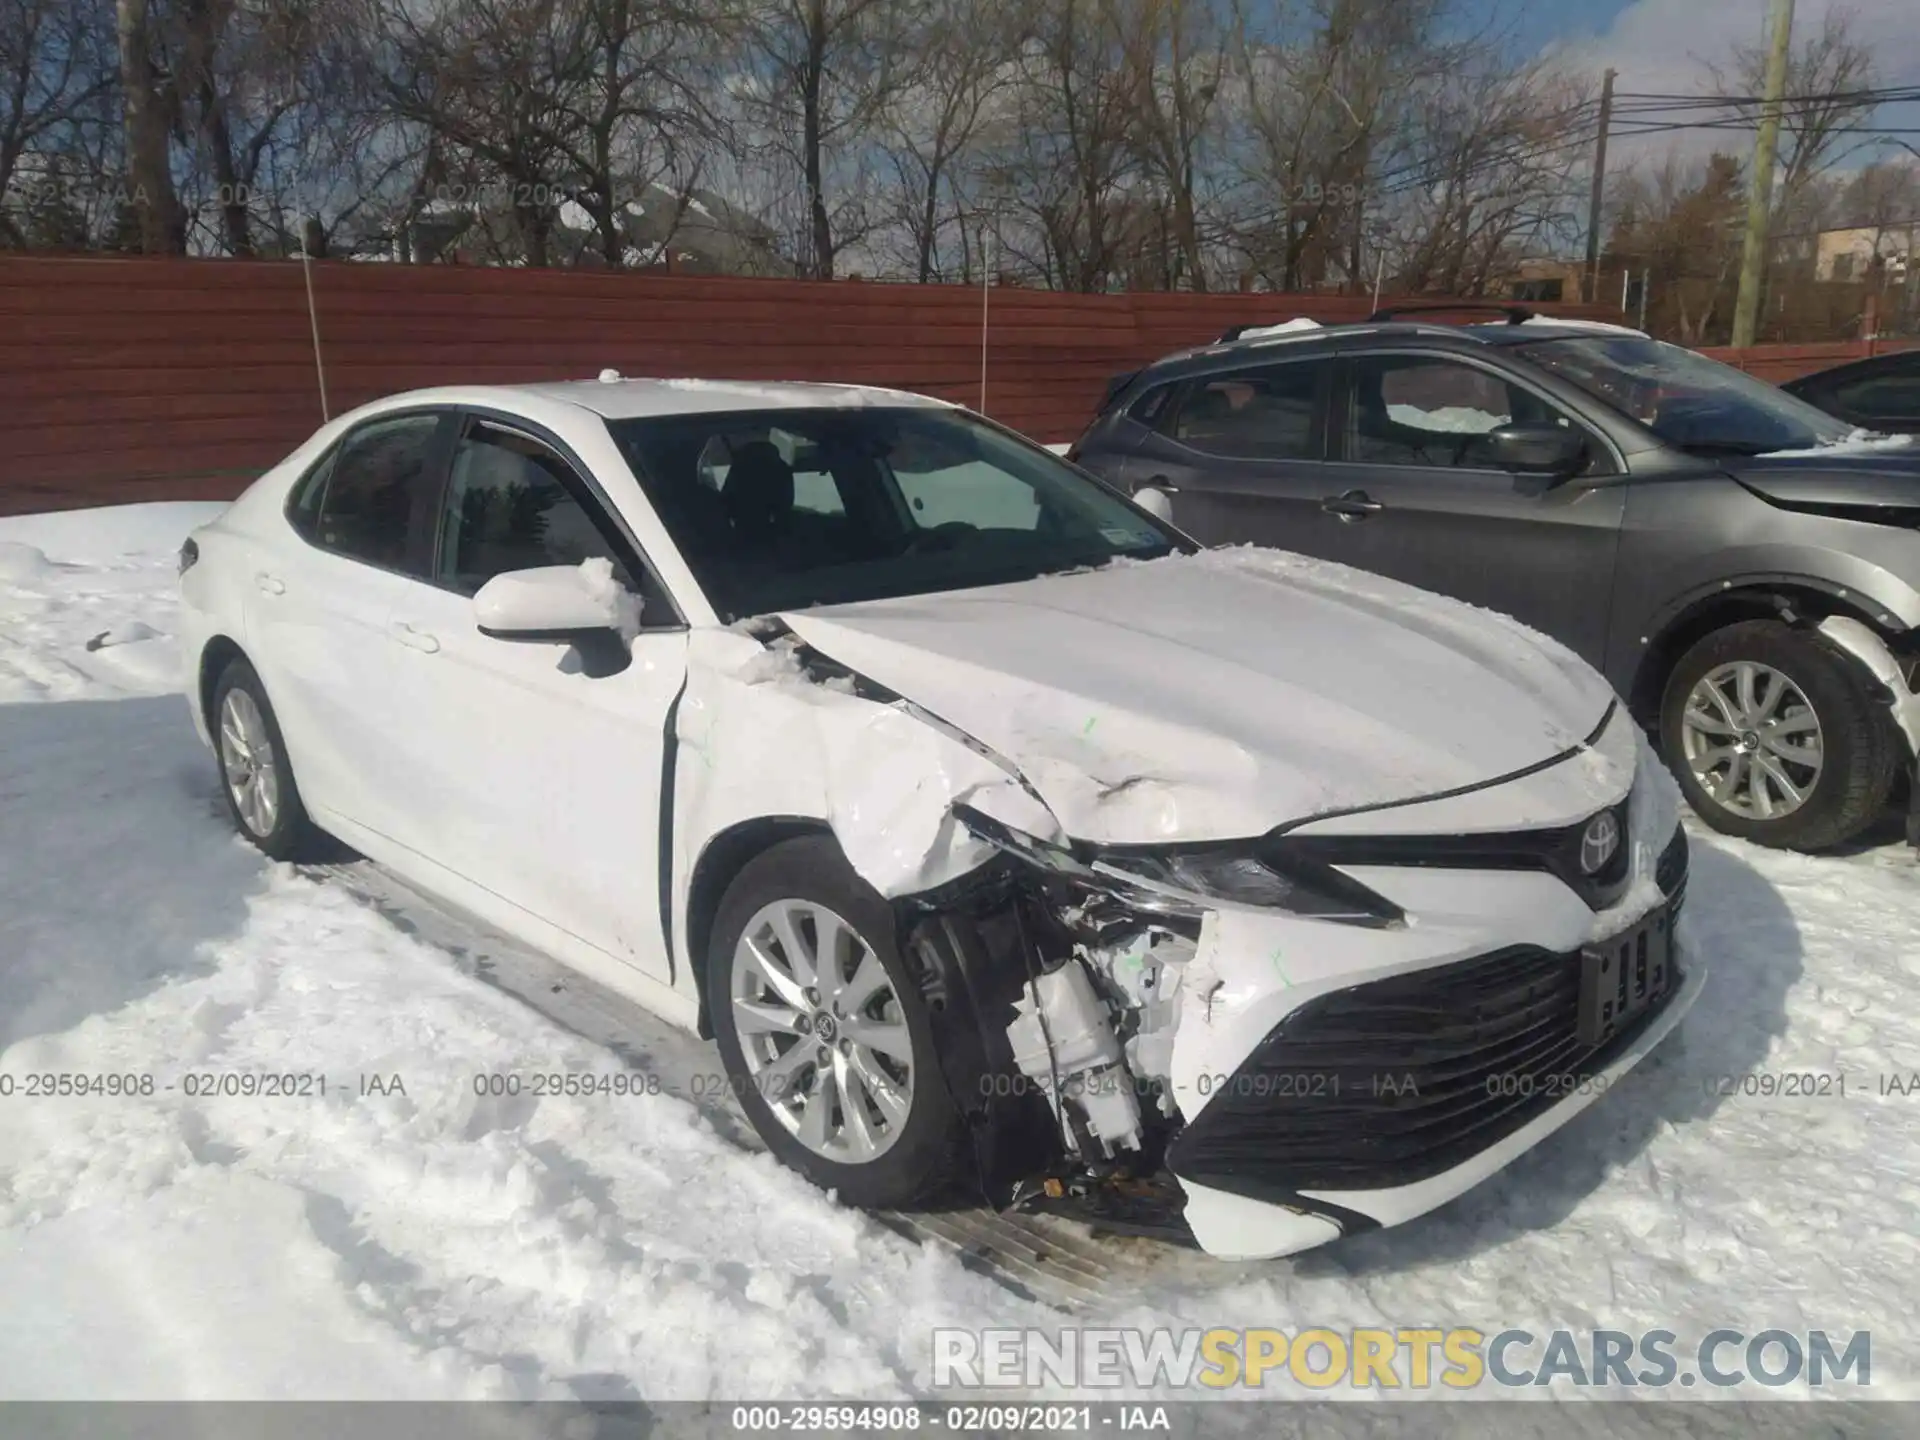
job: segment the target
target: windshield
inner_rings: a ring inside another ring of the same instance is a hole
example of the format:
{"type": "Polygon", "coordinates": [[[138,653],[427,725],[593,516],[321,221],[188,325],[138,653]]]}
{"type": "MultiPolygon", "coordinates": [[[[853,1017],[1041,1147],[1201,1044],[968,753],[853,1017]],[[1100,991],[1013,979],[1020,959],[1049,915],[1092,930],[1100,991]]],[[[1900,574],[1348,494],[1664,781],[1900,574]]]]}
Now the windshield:
{"type": "Polygon", "coordinates": [[[1756,455],[1774,451],[1807,449],[1844,440],[1853,428],[1766,382],[1681,347],[1643,337],[1595,334],[1530,342],[1517,347],[1528,359],[1578,386],[1646,426],[1670,444],[1689,452],[1756,455]]]}
{"type": "Polygon", "coordinates": [[[1177,536],[1058,458],[963,412],[925,408],[842,407],[697,414],[608,422],[609,429],[710,602],[724,620],[818,604],[914,595],[1020,580],[1126,557],[1152,558],[1188,547],[1177,536]]]}

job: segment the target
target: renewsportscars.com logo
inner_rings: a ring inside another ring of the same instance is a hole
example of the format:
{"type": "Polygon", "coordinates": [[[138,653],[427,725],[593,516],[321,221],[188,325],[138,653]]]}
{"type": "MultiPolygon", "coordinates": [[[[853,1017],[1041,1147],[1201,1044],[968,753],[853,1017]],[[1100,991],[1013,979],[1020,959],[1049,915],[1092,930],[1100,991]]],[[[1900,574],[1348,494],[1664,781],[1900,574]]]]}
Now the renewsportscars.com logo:
{"type": "Polygon", "coordinates": [[[936,1388],[1257,1388],[1292,1384],[1312,1389],[1409,1390],[1541,1387],[1559,1384],[1591,1388],[1848,1386],[1864,1388],[1871,1384],[1871,1332],[1714,1329],[1688,1345],[1673,1331],[1557,1330],[1540,1335],[1521,1329],[1358,1328],[1346,1330],[1315,1327],[1290,1333],[1277,1329],[1190,1329],[934,1330],[932,1384],[936,1388]]]}

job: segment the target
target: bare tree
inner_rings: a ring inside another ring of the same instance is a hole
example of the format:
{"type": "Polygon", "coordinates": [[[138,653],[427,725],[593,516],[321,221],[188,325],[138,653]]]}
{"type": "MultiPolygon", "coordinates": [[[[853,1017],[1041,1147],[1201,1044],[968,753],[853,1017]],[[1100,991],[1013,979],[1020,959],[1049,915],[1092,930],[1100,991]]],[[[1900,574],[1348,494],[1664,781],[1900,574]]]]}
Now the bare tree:
{"type": "Polygon", "coordinates": [[[872,223],[862,189],[836,186],[836,175],[863,181],[871,174],[864,155],[895,93],[915,71],[906,47],[908,10],[894,0],[756,0],[747,15],[752,83],[742,94],[766,146],[796,175],[804,217],[799,234],[802,272],[820,279],[834,276],[837,253],[866,235],[872,223]]]}
{"type": "Polygon", "coordinates": [[[1135,84],[1138,109],[1133,122],[1133,143],[1143,172],[1164,209],[1172,264],[1159,277],[1164,288],[1208,289],[1205,243],[1201,227],[1201,189],[1208,179],[1209,146],[1217,137],[1217,114],[1227,70],[1229,32],[1217,7],[1202,0],[1116,0],[1113,15],[1135,84]]]}
{"type": "Polygon", "coordinates": [[[1719,153],[1702,162],[1687,162],[1670,153],[1661,163],[1628,171],[1614,186],[1613,229],[1605,252],[1610,262],[1642,272],[1650,288],[1649,325],[1655,331],[1693,346],[1723,339],[1730,331],[1739,248],[1739,227],[1745,214],[1744,179],[1738,159],[1719,153]]]}
{"type": "Polygon", "coordinates": [[[129,206],[135,219],[139,248],[148,254],[183,253],[186,247],[185,220],[174,183],[170,141],[173,94],[160,60],[160,39],[151,0],[116,0],[116,27],[119,77],[123,109],[129,206]]]}
{"type": "MultiPolygon", "coordinates": [[[[28,235],[12,219],[4,202],[13,190],[24,154],[64,133],[98,120],[100,102],[108,96],[112,84],[110,11],[98,0],[0,0],[0,243],[25,243],[28,235]]],[[[70,202],[70,197],[52,194],[61,178],[44,167],[25,177],[29,205],[70,202]]]]}
{"type": "Polygon", "coordinates": [[[1404,203],[1399,220],[1406,247],[1397,278],[1408,289],[1477,297],[1524,255],[1545,253],[1571,239],[1575,228],[1570,208],[1570,173],[1587,138],[1590,109],[1580,87],[1539,66],[1511,72],[1484,57],[1423,88],[1414,173],[1403,182],[1404,203]]]}
{"type": "Polygon", "coordinates": [[[1286,9],[1278,36],[1241,18],[1234,54],[1235,105],[1239,113],[1237,239],[1255,273],[1281,289],[1299,289],[1343,268],[1351,279],[1358,270],[1364,212],[1380,176],[1395,170],[1407,157],[1415,121],[1411,101],[1418,86],[1446,72],[1457,51],[1434,38],[1446,0],[1302,0],[1286,9]]]}
{"type": "Polygon", "coordinates": [[[1002,251],[1058,289],[1103,291],[1117,280],[1129,233],[1146,210],[1134,129],[1143,77],[1119,41],[1109,0],[1040,0],[1016,64],[1016,100],[1001,123],[989,174],[1002,251]]]}
{"type": "MultiPolygon", "coordinates": [[[[1825,11],[1819,29],[1797,35],[1790,51],[1785,91],[1788,101],[1781,112],[1774,206],[1789,208],[1814,179],[1862,145],[1849,132],[1872,114],[1876,105],[1859,94],[1871,87],[1875,68],[1871,52],[1853,37],[1850,13],[1843,9],[1825,11]]],[[[1740,120],[1758,127],[1767,58],[1764,45],[1737,46],[1726,61],[1705,67],[1719,92],[1744,97],[1730,109],[1740,120]]]]}
{"type": "Polygon", "coordinates": [[[892,215],[903,236],[906,263],[914,278],[923,283],[948,276],[941,250],[942,234],[968,223],[963,194],[969,174],[981,165],[977,142],[994,112],[1007,98],[1015,79],[1012,62],[1018,44],[1017,13],[1009,0],[935,0],[918,13],[909,43],[921,58],[910,83],[899,87],[889,101],[883,134],[884,164],[891,173],[892,215]]]}

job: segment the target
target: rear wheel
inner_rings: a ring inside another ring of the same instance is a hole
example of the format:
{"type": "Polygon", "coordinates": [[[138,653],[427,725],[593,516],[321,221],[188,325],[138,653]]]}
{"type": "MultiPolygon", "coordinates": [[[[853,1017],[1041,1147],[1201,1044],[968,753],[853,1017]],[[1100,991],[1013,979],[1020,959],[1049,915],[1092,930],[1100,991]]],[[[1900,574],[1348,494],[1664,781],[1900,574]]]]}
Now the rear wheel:
{"type": "Polygon", "coordinates": [[[1884,806],[1897,774],[1899,753],[1883,706],[1871,691],[1869,679],[1852,658],[1819,635],[1774,621],[1749,621],[1727,627],[1702,639],[1681,658],[1665,688],[1661,721],[1664,750],[1694,810],[1714,828],[1767,846],[1815,851],[1843,843],[1873,822],[1884,806]]]}
{"type": "Polygon", "coordinates": [[[809,835],[774,846],[745,866],[720,903],[708,957],[708,997],[715,1037],[732,1084],[752,1123],[777,1158],[852,1204],[886,1209],[919,1203],[955,1186],[964,1174],[965,1124],[947,1089],[926,1005],[895,945],[895,919],[888,903],[856,875],[831,837],[809,835]]]}
{"type": "Polygon", "coordinates": [[[276,719],[257,675],[245,659],[234,658],[216,681],[209,718],[229,813],[240,832],[271,858],[284,861],[299,858],[312,844],[316,834],[305,812],[276,719]]]}

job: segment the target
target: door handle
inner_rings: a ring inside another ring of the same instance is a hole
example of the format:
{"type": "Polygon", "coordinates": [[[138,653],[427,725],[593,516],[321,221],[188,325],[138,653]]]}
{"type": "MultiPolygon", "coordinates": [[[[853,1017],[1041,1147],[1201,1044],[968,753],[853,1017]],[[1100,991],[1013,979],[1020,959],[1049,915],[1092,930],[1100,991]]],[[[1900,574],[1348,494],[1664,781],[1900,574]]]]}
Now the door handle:
{"type": "Polygon", "coordinates": [[[279,595],[284,593],[285,589],[284,582],[277,577],[265,572],[258,572],[255,577],[256,585],[259,590],[270,595],[279,595]]]}
{"type": "Polygon", "coordinates": [[[1325,497],[1319,506],[1323,512],[1336,517],[1344,523],[1351,523],[1365,519],[1385,509],[1384,503],[1373,500],[1364,490],[1351,490],[1341,495],[1325,497]]]}
{"type": "Polygon", "coordinates": [[[436,637],[430,633],[417,629],[407,622],[397,621],[390,624],[389,633],[401,643],[424,653],[436,653],[440,648],[440,644],[436,637]]]}

